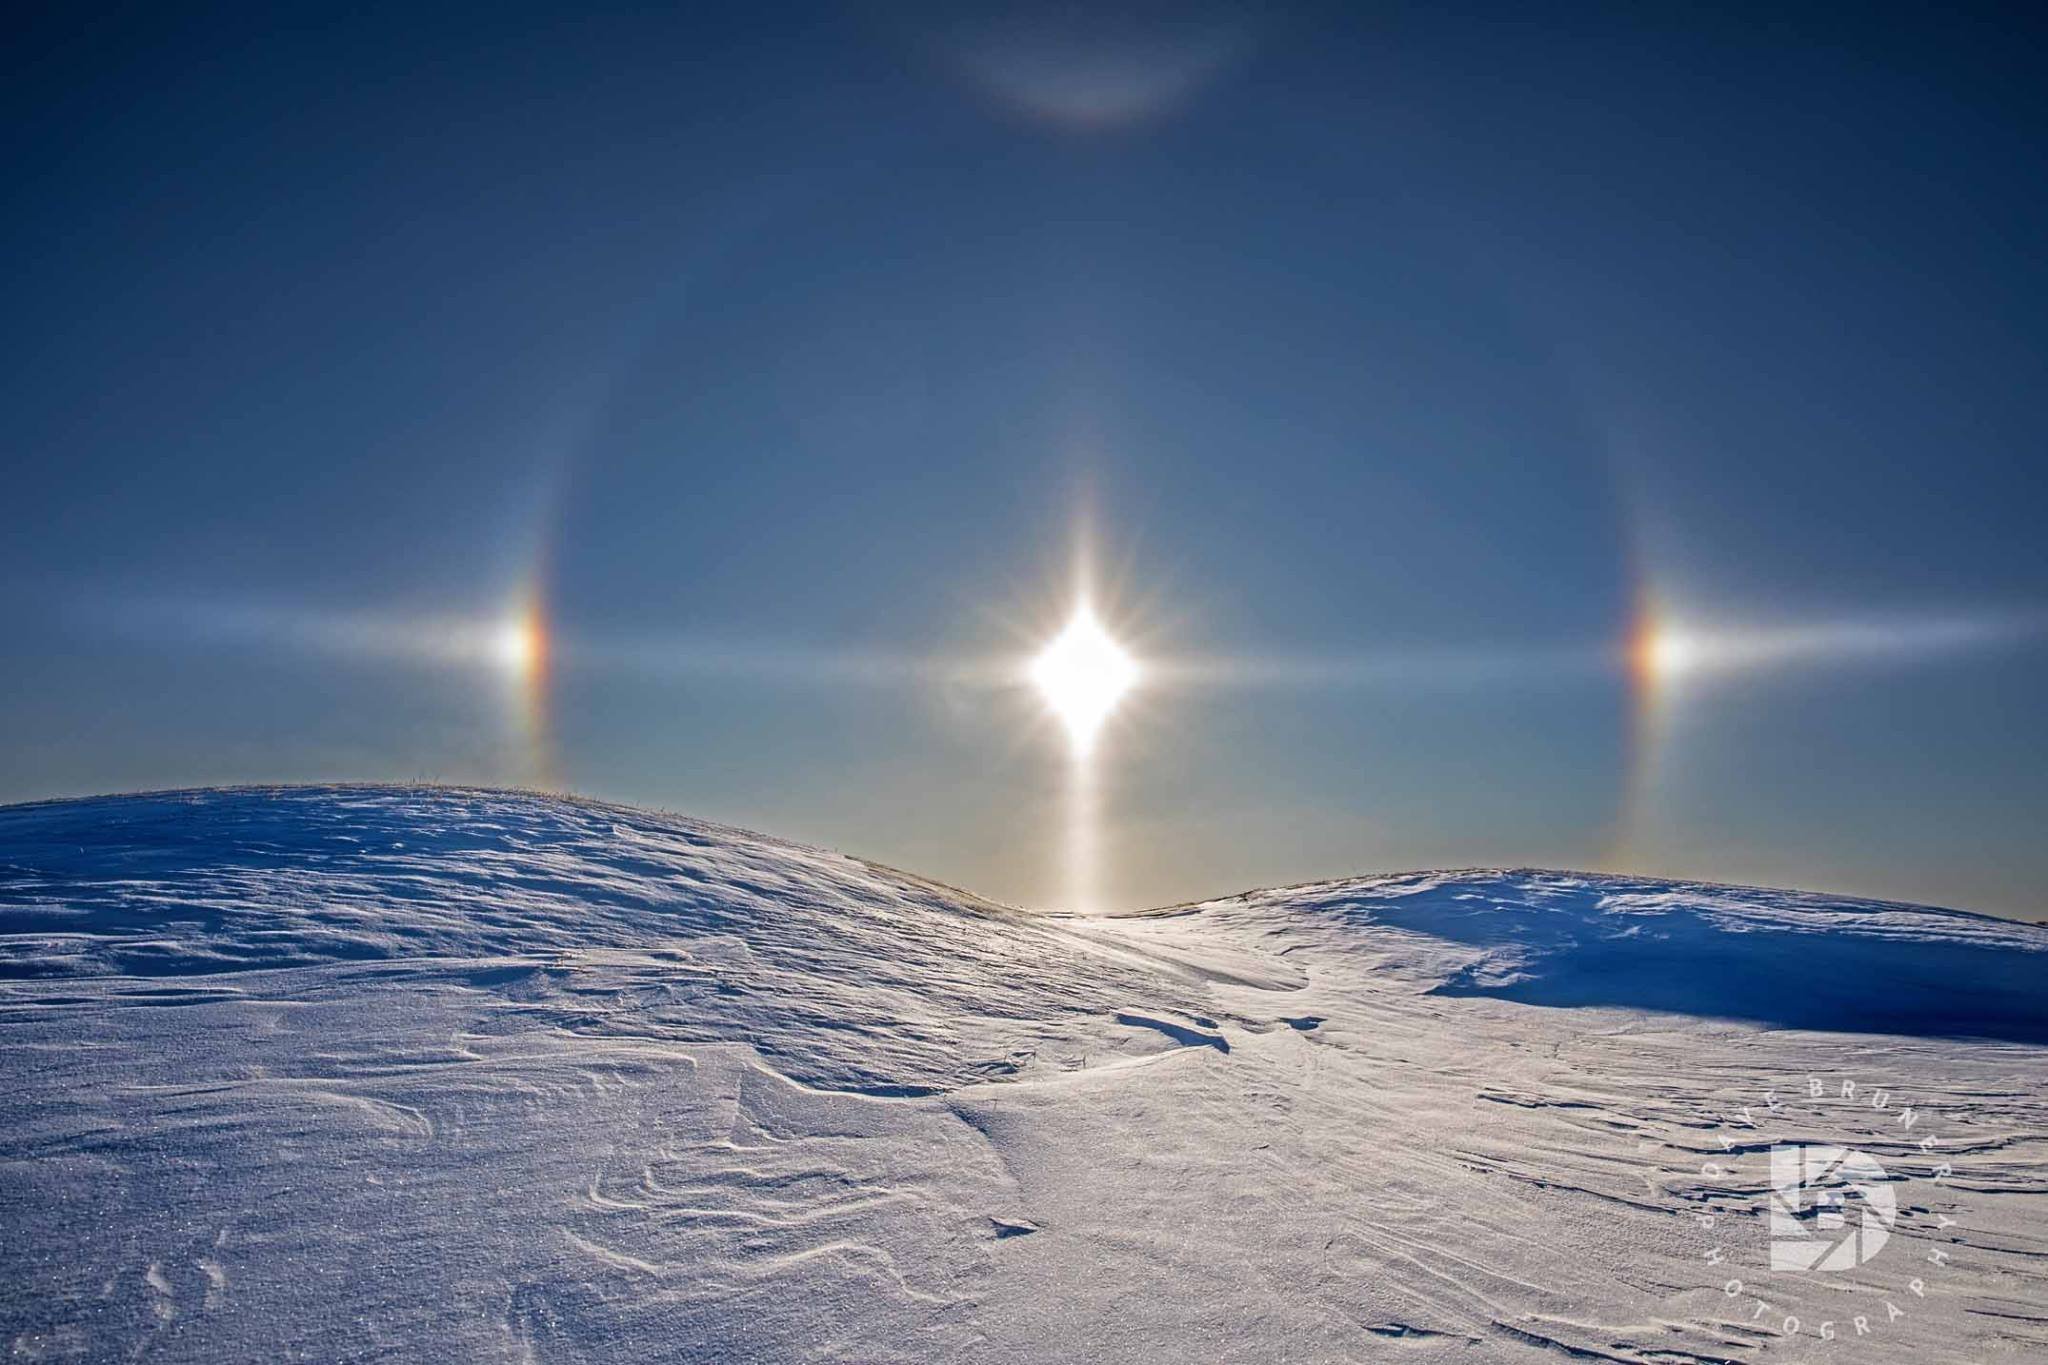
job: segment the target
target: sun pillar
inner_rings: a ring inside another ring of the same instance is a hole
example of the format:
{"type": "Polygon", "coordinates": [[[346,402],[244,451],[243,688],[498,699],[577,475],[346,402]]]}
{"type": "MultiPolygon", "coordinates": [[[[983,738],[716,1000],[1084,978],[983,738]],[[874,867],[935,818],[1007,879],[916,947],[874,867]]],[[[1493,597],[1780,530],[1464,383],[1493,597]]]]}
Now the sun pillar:
{"type": "Polygon", "coordinates": [[[1099,742],[1107,718],[1139,680],[1139,667],[1129,653],[1108,634],[1084,595],[1066,627],[1045,648],[1031,665],[1031,678],[1053,716],[1063,725],[1068,738],[1067,809],[1065,852],[1068,908],[1081,914],[1100,909],[1101,784],[1099,742]]]}

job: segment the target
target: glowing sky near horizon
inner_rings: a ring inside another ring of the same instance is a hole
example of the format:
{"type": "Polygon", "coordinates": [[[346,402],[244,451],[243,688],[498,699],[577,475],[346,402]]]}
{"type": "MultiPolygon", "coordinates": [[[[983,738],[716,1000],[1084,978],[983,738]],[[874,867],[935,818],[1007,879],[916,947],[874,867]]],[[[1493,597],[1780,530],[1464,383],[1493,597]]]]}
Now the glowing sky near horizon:
{"type": "Polygon", "coordinates": [[[0,546],[0,799],[215,782],[418,778],[560,785],[836,846],[1025,905],[1067,900],[1076,727],[1049,717],[1030,662],[1074,620],[1076,528],[1092,546],[1094,619],[1143,672],[1099,734],[1089,800],[1102,906],[1154,904],[1363,869],[1485,864],[1585,865],[1810,887],[2048,916],[2048,749],[2044,447],[2048,274],[2023,231],[2047,205],[2035,164],[2048,124],[2022,42],[1932,16],[1793,35],[1704,14],[1587,16],[1535,30],[1424,10],[1387,23],[1313,9],[888,5],[739,13],[360,12],[309,40],[254,9],[86,34],[77,15],[39,14],[4,57],[25,162],[9,222],[9,534],[0,546]]]}

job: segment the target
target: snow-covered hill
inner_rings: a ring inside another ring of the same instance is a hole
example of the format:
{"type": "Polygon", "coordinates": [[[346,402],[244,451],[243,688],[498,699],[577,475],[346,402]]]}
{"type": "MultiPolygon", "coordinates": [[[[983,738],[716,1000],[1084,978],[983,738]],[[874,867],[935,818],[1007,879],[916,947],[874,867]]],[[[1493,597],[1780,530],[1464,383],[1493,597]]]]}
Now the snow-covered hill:
{"type": "Polygon", "coordinates": [[[0,1340],[22,1358],[537,1360],[1216,1360],[2023,1361],[2048,1351],[2048,930],[1941,911],[1783,893],[1533,872],[1427,873],[1319,884],[1107,921],[1027,914],[856,860],[670,816],[528,794],[346,787],[189,793],[0,807],[0,1340]],[[1861,1265],[1772,1270],[1772,1239],[1826,1243],[1859,1219],[1856,1199],[1769,1219],[1772,1147],[1852,1147],[1876,1161],[1898,1214],[1861,1265]]]}

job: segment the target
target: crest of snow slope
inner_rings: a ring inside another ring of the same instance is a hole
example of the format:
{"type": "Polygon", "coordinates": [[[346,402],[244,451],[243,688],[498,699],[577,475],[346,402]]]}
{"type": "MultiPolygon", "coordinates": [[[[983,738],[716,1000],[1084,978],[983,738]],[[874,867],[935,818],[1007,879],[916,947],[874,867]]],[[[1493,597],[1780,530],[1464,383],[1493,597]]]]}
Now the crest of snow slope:
{"type": "Polygon", "coordinates": [[[1113,921],[1031,916],[840,856],[645,811],[507,793],[351,788],[186,793],[0,808],[0,1339],[24,1358],[571,1360],[1435,1359],[1810,1360],[1820,1342],[1784,1333],[1782,1309],[1849,1320],[1941,1249],[1948,1259],[1881,1334],[1830,1344],[1830,1360],[2027,1360],[2048,1346],[2044,931],[1939,911],[1722,888],[1496,871],[1324,883],[1113,921]],[[1724,1294],[1715,1238],[1739,1261],[1762,1247],[1754,1155],[1776,1137],[1815,1141],[1856,1117],[1788,1116],[1812,1133],[1746,1131],[1732,1174],[1702,1175],[1740,1111],[1812,1074],[1888,1085],[1938,1118],[1946,1148],[1932,1156],[1896,1135],[1853,1133],[1901,1182],[1896,1250],[1845,1277],[1774,1277],[1769,1317],[1724,1294]]]}
{"type": "Polygon", "coordinates": [[[2048,1044],[2048,932],[2040,927],[1932,908],[1760,889],[1544,872],[1475,870],[1374,877],[1255,893],[1205,907],[1217,918],[1275,926],[1283,937],[1319,942],[1326,951],[1368,952],[1447,995],[1480,995],[1544,1005],[1629,1007],[1809,1028],[1994,1037],[2048,1044]]]}

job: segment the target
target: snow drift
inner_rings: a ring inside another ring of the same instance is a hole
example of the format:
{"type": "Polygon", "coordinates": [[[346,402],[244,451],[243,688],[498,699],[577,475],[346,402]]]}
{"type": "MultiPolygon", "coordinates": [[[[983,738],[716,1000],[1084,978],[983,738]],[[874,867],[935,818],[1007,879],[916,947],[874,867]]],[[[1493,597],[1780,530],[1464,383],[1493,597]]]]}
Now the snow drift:
{"type": "Polygon", "coordinates": [[[1105,921],[1030,914],[845,857],[671,816],[545,796],[433,789],[341,788],[194,792],[0,808],[0,1338],[24,1358],[609,1360],[1488,1359],[1554,1355],[1629,1361],[1808,1359],[1821,1312],[1845,1324],[1833,1359],[2022,1359],[2046,1346],[2048,931],[1951,912],[1772,892],[1531,872],[1425,873],[1320,884],[1105,921]],[[1761,1247],[1760,1187],[1724,1138],[1745,1121],[1740,1151],[1848,1133],[1910,1192],[1889,1254],[1846,1278],[1771,1278],[1768,1313],[1725,1291],[1725,1264],[1761,1247]],[[1857,1111],[1795,1107],[1767,1133],[1753,1114],[1819,1076],[1886,1087],[1933,1118],[1904,1135],[1857,1111]],[[1888,1294],[1909,1304],[1864,1337],[1845,1325],[1888,1294]]]}

